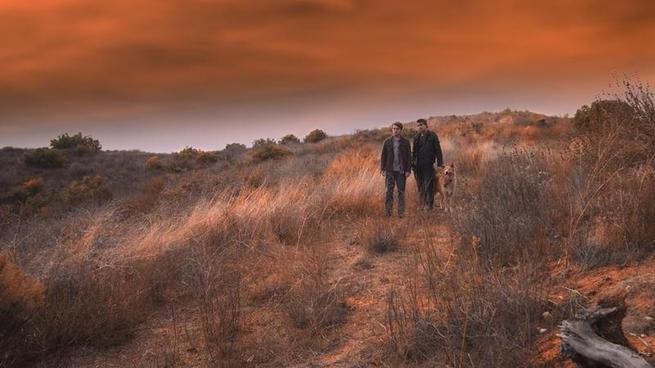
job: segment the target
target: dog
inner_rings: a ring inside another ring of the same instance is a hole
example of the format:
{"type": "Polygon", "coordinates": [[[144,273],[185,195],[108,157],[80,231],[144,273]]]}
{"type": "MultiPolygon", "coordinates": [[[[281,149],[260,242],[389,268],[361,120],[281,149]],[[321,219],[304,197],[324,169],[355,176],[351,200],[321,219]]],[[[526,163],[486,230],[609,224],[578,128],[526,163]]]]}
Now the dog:
{"type": "Polygon", "coordinates": [[[436,166],[436,184],[434,187],[434,195],[440,193],[439,202],[440,209],[450,211],[450,201],[455,191],[456,182],[455,167],[454,163],[451,163],[444,166],[436,166]]]}

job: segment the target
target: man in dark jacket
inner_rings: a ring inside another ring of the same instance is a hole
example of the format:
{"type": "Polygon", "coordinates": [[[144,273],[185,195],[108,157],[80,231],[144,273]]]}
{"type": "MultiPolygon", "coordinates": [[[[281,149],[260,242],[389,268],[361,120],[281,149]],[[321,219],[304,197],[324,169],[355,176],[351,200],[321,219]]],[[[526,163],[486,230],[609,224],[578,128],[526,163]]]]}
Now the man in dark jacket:
{"type": "Polygon", "coordinates": [[[405,200],[404,196],[406,179],[410,174],[411,170],[411,153],[409,141],[401,136],[403,126],[401,122],[396,122],[391,125],[392,131],[392,136],[386,139],[383,144],[380,167],[382,173],[385,177],[386,196],[385,197],[385,216],[390,217],[392,213],[394,187],[397,187],[398,195],[398,215],[402,218],[404,214],[405,204],[405,200]]]}
{"type": "Polygon", "coordinates": [[[420,203],[424,209],[432,209],[434,200],[435,171],[434,164],[436,159],[438,166],[443,166],[443,158],[440,143],[436,134],[427,128],[427,121],[424,119],[418,119],[417,124],[419,134],[415,136],[413,144],[412,161],[415,177],[418,187],[420,203]]]}

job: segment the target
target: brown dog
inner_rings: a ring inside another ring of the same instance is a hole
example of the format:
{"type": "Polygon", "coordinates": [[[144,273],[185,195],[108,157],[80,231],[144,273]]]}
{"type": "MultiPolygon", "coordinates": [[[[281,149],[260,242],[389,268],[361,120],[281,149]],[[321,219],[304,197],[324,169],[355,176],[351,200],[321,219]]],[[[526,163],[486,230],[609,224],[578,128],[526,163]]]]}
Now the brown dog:
{"type": "Polygon", "coordinates": [[[436,168],[437,173],[436,178],[436,184],[434,187],[434,194],[440,193],[439,201],[440,209],[444,209],[450,212],[450,200],[454,193],[455,189],[456,180],[454,163],[450,163],[450,164],[436,168]]]}

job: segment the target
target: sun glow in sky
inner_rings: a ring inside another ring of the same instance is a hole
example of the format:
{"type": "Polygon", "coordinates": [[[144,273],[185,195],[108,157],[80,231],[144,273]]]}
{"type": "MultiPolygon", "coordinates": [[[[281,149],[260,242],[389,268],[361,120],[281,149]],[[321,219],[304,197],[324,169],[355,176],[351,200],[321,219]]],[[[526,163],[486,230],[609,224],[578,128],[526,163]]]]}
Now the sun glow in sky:
{"type": "Polygon", "coordinates": [[[0,146],[46,146],[51,138],[61,133],[81,131],[100,139],[106,149],[139,149],[151,151],[173,151],[189,145],[205,149],[220,149],[229,142],[249,143],[260,137],[277,138],[289,132],[300,136],[317,127],[336,134],[429,116],[496,111],[508,107],[552,114],[572,113],[604,90],[615,75],[632,74],[645,81],[655,80],[655,0],[622,1],[566,0],[531,2],[515,0],[420,1],[370,0],[116,0],[103,2],[92,0],[0,0],[0,146]]]}

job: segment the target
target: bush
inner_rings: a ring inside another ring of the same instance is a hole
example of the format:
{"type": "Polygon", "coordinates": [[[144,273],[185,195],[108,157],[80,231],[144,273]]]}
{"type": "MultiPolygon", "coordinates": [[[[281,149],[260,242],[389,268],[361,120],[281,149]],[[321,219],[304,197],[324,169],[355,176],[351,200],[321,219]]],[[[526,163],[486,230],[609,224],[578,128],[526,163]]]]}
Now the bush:
{"type": "Polygon", "coordinates": [[[327,138],[328,137],[326,133],[322,130],[319,129],[315,129],[307,134],[304,139],[305,144],[306,143],[316,143],[321,141],[327,138]]]}
{"type": "Polygon", "coordinates": [[[592,102],[591,106],[584,105],[576,111],[573,121],[574,127],[581,132],[592,132],[607,129],[609,123],[623,121],[630,118],[632,114],[632,108],[625,102],[618,100],[600,100],[592,102]]]}
{"type": "Polygon", "coordinates": [[[238,143],[231,143],[226,145],[223,151],[226,153],[229,153],[236,154],[245,152],[247,148],[244,144],[238,143]]]}
{"type": "Polygon", "coordinates": [[[92,154],[100,151],[102,147],[99,141],[89,136],[84,136],[79,132],[76,134],[71,136],[67,133],[61,135],[54,139],[52,139],[50,144],[52,148],[59,149],[74,149],[75,153],[78,155],[92,154]]]}
{"type": "Polygon", "coordinates": [[[198,156],[201,151],[198,149],[194,148],[190,146],[186,146],[185,148],[176,153],[177,156],[183,158],[194,158],[198,156]]]}
{"type": "Polygon", "coordinates": [[[233,162],[240,157],[245,153],[247,149],[244,144],[236,143],[231,143],[226,145],[222,152],[222,153],[228,162],[233,162]]]}
{"type": "Polygon", "coordinates": [[[382,254],[389,252],[396,251],[400,246],[400,237],[393,228],[391,228],[389,224],[380,223],[373,227],[372,230],[368,235],[366,241],[367,248],[371,253],[382,254]]]}
{"type": "Polygon", "coordinates": [[[277,159],[288,156],[292,154],[289,150],[281,146],[274,144],[269,143],[254,147],[250,153],[250,159],[254,162],[260,162],[265,161],[271,159],[277,159]]]}
{"type": "Polygon", "coordinates": [[[312,254],[309,258],[300,262],[302,269],[297,277],[297,285],[289,295],[290,299],[286,306],[288,316],[297,329],[308,329],[314,335],[324,332],[339,325],[346,320],[348,312],[344,291],[337,285],[331,285],[328,281],[326,265],[320,254],[312,254]]]}
{"type": "Polygon", "coordinates": [[[546,304],[546,294],[540,276],[529,269],[487,272],[468,260],[460,258],[452,268],[440,270],[433,269],[424,275],[424,285],[414,285],[409,289],[426,291],[427,295],[403,295],[391,290],[387,299],[387,328],[390,346],[403,358],[414,362],[437,358],[452,367],[484,366],[495,367],[528,367],[536,339],[537,325],[546,304]],[[421,300],[429,300],[433,304],[427,310],[421,300]]]}
{"type": "Polygon", "coordinates": [[[200,166],[205,166],[217,162],[218,159],[215,154],[187,146],[179,152],[173,154],[170,166],[172,170],[177,172],[194,169],[200,166]]]}
{"type": "Polygon", "coordinates": [[[146,170],[160,170],[164,167],[159,156],[158,155],[154,155],[152,156],[151,156],[146,160],[145,165],[146,170]]]}
{"type": "Polygon", "coordinates": [[[300,143],[300,140],[295,135],[291,134],[288,134],[286,135],[280,139],[279,144],[283,145],[296,144],[300,143]]]}
{"type": "Polygon", "coordinates": [[[97,203],[101,203],[113,199],[113,194],[109,188],[104,182],[103,178],[98,175],[94,176],[87,176],[79,180],[71,182],[64,193],[64,198],[67,203],[74,204],[89,201],[93,201],[97,203]]]}
{"type": "Polygon", "coordinates": [[[552,214],[558,210],[551,191],[549,184],[549,168],[546,164],[547,153],[537,153],[521,150],[516,150],[510,153],[504,153],[494,160],[489,162],[480,174],[480,184],[479,193],[460,193],[460,197],[471,196],[461,201],[461,206],[453,217],[455,228],[467,239],[477,239],[479,246],[479,260],[489,268],[515,265],[530,259],[539,258],[548,254],[550,244],[547,239],[548,230],[552,222],[552,214]]]}
{"type": "Polygon", "coordinates": [[[65,159],[63,155],[59,152],[53,149],[47,148],[39,148],[25,154],[24,158],[26,165],[34,167],[43,168],[59,168],[63,167],[65,163],[65,159]]]}
{"type": "Polygon", "coordinates": [[[277,144],[276,143],[273,139],[267,138],[262,138],[255,140],[252,147],[254,148],[262,146],[273,145],[277,144]]]}
{"type": "Polygon", "coordinates": [[[209,165],[217,162],[218,160],[217,156],[213,153],[209,152],[204,152],[204,151],[199,153],[196,160],[201,165],[209,165]]]}
{"type": "Polygon", "coordinates": [[[34,196],[43,190],[44,186],[43,179],[39,177],[33,177],[26,180],[19,186],[13,190],[10,196],[14,201],[21,203],[34,196]]]}

